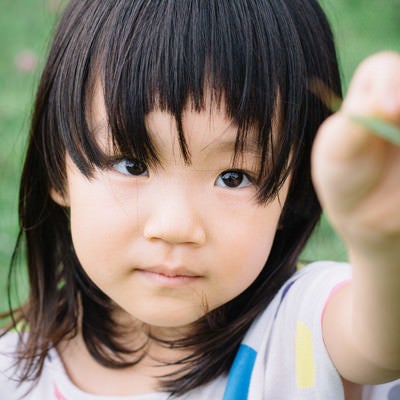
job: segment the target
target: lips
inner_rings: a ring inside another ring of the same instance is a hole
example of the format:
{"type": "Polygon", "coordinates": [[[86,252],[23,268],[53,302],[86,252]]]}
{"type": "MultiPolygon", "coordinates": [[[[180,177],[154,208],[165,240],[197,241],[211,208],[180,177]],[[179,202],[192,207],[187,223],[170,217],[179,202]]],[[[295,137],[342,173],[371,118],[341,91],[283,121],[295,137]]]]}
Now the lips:
{"type": "Polygon", "coordinates": [[[199,280],[202,276],[191,271],[186,268],[179,267],[175,268],[164,266],[155,266],[153,267],[143,268],[139,268],[135,269],[135,274],[140,277],[144,278],[145,281],[151,284],[151,287],[156,288],[163,288],[176,289],[185,287],[199,280]]]}
{"type": "Polygon", "coordinates": [[[141,268],[136,269],[140,271],[141,271],[160,275],[171,278],[186,277],[191,277],[193,278],[201,276],[191,271],[186,268],[179,267],[173,268],[175,267],[159,266],[153,266],[155,267],[141,268]]]}

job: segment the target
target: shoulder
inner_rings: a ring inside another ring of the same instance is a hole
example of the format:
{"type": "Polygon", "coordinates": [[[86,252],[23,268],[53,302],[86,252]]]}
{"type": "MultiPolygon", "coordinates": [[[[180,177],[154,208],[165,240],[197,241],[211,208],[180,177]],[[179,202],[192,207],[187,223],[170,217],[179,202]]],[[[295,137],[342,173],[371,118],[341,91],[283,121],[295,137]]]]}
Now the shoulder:
{"type": "Polygon", "coordinates": [[[17,383],[15,378],[16,374],[16,368],[15,363],[17,358],[15,357],[18,345],[19,337],[18,333],[14,332],[9,332],[0,337],[0,398],[5,400],[10,398],[10,393],[14,393],[17,389],[17,383]]]}
{"type": "Polygon", "coordinates": [[[288,282],[296,281],[299,284],[313,285],[319,283],[314,287],[328,288],[338,283],[351,279],[352,272],[350,264],[345,262],[325,261],[317,261],[300,268],[288,282]]]}
{"type": "Polygon", "coordinates": [[[6,332],[6,333],[2,330],[0,330],[0,352],[1,352],[9,347],[10,345],[16,348],[19,338],[19,334],[15,331],[6,332]]]}
{"type": "Polygon", "coordinates": [[[347,263],[342,263],[326,261],[320,261],[308,265],[301,268],[289,279],[284,283],[264,312],[258,317],[252,326],[265,326],[261,330],[265,333],[267,325],[278,325],[290,323],[297,321],[308,321],[312,320],[313,326],[316,321],[318,326],[325,306],[329,298],[335,291],[340,286],[345,284],[351,280],[351,266],[347,263]]]}
{"type": "Polygon", "coordinates": [[[19,338],[19,334],[16,332],[9,332],[0,336],[0,371],[2,372],[10,366],[10,364],[13,364],[15,360],[15,354],[17,350],[19,338]]]}
{"type": "Polygon", "coordinates": [[[351,266],[347,263],[343,263],[324,261],[320,261],[308,265],[302,268],[290,279],[284,284],[274,300],[275,314],[275,319],[279,321],[286,326],[290,324],[298,330],[305,326],[309,327],[318,336],[322,335],[321,327],[321,323],[325,310],[327,304],[332,295],[341,287],[351,281],[352,275],[351,266]]]}
{"type": "Polygon", "coordinates": [[[352,273],[351,266],[347,263],[343,263],[327,261],[318,261],[303,267],[294,274],[292,278],[285,283],[278,294],[278,302],[282,303],[286,300],[291,303],[295,310],[303,305],[307,306],[310,302],[314,306],[313,309],[318,305],[324,307],[328,299],[337,288],[350,282],[352,277],[352,273]]]}
{"type": "MultiPolygon", "coordinates": [[[[285,283],[267,308],[254,323],[246,336],[244,343],[253,349],[256,356],[254,367],[254,374],[260,374],[260,379],[264,380],[263,389],[267,393],[276,394],[277,399],[297,398],[295,399],[323,398],[329,400],[343,399],[342,383],[330,359],[323,342],[321,322],[325,307],[330,296],[337,287],[351,280],[351,267],[346,263],[324,262],[317,262],[302,268],[285,283]],[[276,385],[279,381],[283,385],[276,385]]],[[[255,394],[259,389],[254,382],[249,392],[255,394]]]]}
{"type": "Polygon", "coordinates": [[[19,380],[20,372],[17,366],[17,354],[20,350],[19,345],[20,341],[24,341],[25,336],[13,331],[7,333],[0,337],[0,400],[18,400],[22,398],[26,398],[30,400],[40,400],[54,398],[62,398],[57,396],[55,383],[61,374],[62,369],[59,364],[58,358],[55,349],[51,349],[45,362],[39,381],[34,381],[28,380],[21,383],[19,380]]]}
{"type": "Polygon", "coordinates": [[[335,290],[350,281],[352,276],[351,266],[347,263],[343,263],[327,261],[318,261],[305,266],[299,269],[281,288],[271,303],[270,307],[275,309],[275,319],[278,314],[282,313],[286,315],[294,314],[298,317],[306,317],[309,315],[315,316],[323,312],[326,302],[335,290]]]}

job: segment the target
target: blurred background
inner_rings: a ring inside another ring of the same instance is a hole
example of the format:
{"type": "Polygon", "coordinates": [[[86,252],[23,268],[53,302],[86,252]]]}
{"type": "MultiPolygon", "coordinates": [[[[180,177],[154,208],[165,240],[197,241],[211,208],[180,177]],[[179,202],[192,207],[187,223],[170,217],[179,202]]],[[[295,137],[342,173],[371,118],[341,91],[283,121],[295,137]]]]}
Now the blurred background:
{"type": "MultiPolygon", "coordinates": [[[[6,281],[10,261],[17,234],[17,198],[19,174],[22,167],[23,155],[28,133],[30,116],[34,94],[54,27],[66,0],[0,0],[0,182],[0,312],[7,308],[6,281]]],[[[330,20],[336,37],[343,78],[343,87],[345,91],[356,67],[362,59],[375,52],[388,49],[400,51],[400,0],[320,0],[330,20]]],[[[331,228],[328,221],[324,218],[303,253],[304,262],[321,259],[346,260],[346,253],[344,247],[331,228]]],[[[21,298],[24,294],[22,289],[21,298]]]]}

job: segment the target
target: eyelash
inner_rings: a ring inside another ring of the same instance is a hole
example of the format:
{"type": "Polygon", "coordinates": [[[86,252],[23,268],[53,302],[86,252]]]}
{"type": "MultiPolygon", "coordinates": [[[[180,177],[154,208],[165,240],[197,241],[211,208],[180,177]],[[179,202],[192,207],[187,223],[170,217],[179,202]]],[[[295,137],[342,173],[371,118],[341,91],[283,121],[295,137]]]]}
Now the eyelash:
{"type": "Polygon", "coordinates": [[[254,184],[254,179],[250,175],[245,172],[241,170],[231,169],[233,170],[227,170],[221,173],[217,178],[215,182],[215,186],[219,186],[230,189],[235,189],[244,188],[254,184]],[[224,181],[224,179],[231,180],[232,185],[231,185],[224,181]],[[217,184],[222,182],[222,185],[217,184]]]}
{"type": "MultiPolygon", "coordinates": [[[[244,188],[254,184],[254,178],[244,171],[237,169],[233,169],[229,170],[226,170],[219,174],[215,182],[215,186],[231,189],[235,189],[244,188]]],[[[150,176],[146,164],[136,159],[128,159],[120,158],[111,162],[111,168],[121,174],[128,176],[150,176]]]]}
{"type": "Polygon", "coordinates": [[[120,173],[127,176],[149,176],[147,165],[137,159],[125,159],[121,158],[123,159],[118,159],[111,162],[111,168],[120,173]]]}

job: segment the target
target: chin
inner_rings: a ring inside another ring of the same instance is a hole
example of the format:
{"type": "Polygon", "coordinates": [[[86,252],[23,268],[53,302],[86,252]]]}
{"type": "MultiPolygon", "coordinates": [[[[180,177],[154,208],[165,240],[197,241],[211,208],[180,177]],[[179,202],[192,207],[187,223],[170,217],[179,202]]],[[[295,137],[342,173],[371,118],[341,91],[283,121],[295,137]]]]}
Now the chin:
{"type": "Polygon", "coordinates": [[[204,313],[194,313],[193,311],[189,312],[189,310],[173,310],[161,310],[157,313],[147,314],[146,315],[142,314],[140,316],[137,312],[134,316],[135,319],[139,320],[143,323],[151,327],[163,329],[185,330],[198,320],[206,314],[204,313]]]}

